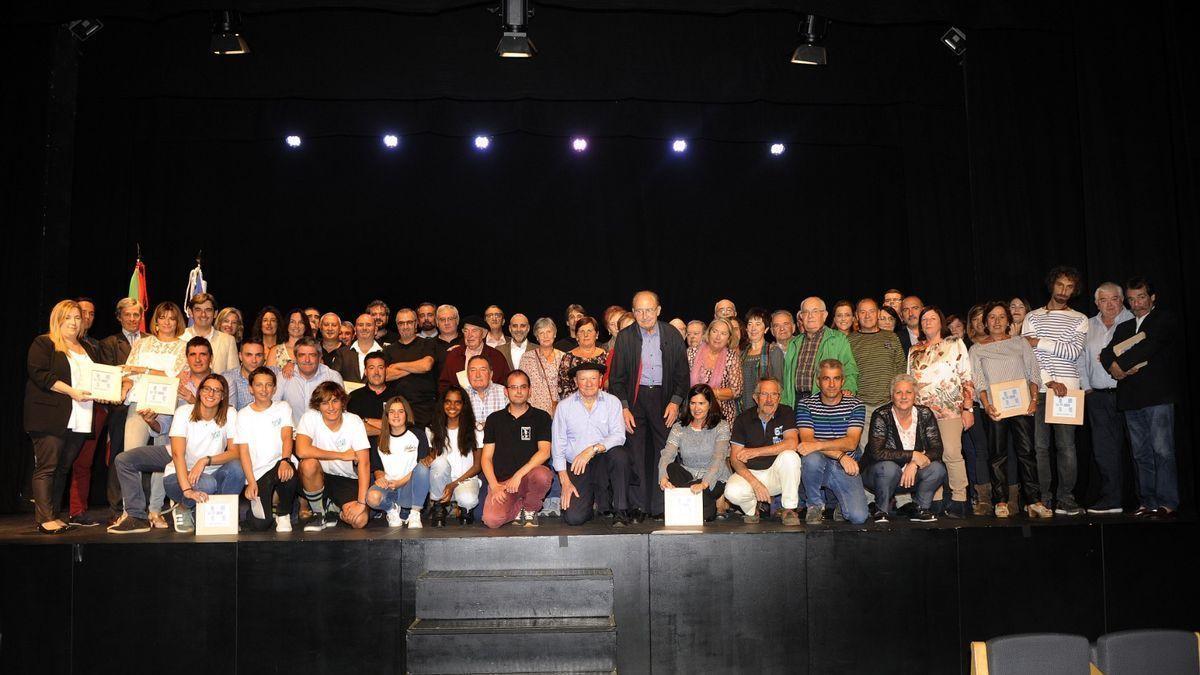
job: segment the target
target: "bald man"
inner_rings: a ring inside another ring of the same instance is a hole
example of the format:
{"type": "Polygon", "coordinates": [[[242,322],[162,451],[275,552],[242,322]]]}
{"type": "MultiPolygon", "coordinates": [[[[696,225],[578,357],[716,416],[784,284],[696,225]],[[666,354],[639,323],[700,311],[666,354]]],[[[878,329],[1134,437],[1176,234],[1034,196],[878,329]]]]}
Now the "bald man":
{"type": "Polygon", "coordinates": [[[383,347],[376,341],[376,318],[369,313],[362,313],[354,321],[355,339],[350,345],[340,348],[340,366],[339,371],[344,381],[360,383],[365,382],[365,357],[369,354],[376,351],[382,351],[383,347]]]}
{"type": "Polygon", "coordinates": [[[848,340],[840,331],[825,325],[828,315],[825,302],[820,297],[809,297],[804,300],[798,313],[800,329],[790,342],[785,353],[783,378],[784,382],[782,402],[790,407],[794,406],[797,400],[819,393],[818,364],[829,359],[835,359],[843,365],[843,386],[845,395],[850,396],[857,394],[859,371],[848,340]]]}

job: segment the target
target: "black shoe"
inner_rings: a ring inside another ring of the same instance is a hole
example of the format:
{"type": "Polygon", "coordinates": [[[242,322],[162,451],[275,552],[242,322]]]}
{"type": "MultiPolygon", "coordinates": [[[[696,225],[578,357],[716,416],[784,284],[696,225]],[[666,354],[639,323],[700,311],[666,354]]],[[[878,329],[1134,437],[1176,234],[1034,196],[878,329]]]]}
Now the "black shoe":
{"type": "MultiPolygon", "coordinates": [[[[917,509],[913,515],[909,519],[913,522],[936,522],[937,518],[931,511],[923,509],[917,509]]],[[[947,509],[946,515],[949,517],[966,517],[964,516],[950,516],[951,509],[947,509]]]]}
{"type": "Polygon", "coordinates": [[[37,527],[38,532],[42,534],[53,535],[62,534],[77,529],[73,524],[66,524],[57,528],[45,528],[42,524],[38,524],[37,527]]]}
{"type": "Polygon", "coordinates": [[[913,515],[919,510],[914,502],[909,501],[895,510],[897,516],[904,517],[910,517],[913,515]]]}
{"type": "Polygon", "coordinates": [[[475,519],[473,510],[462,510],[460,513],[459,522],[463,525],[472,525],[475,523],[475,519]]]}
{"type": "MultiPolygon", "coordinates": [[[[952,519],[959,520],[967,518],[967,502],[952,501],[946,509],[944,513],[945,517],[952,519]]],[[[920,512],[918,509],[918,515],[920,512]]]]}
{"type": "Polygon", "coordinates": [[[336,528],[340,519],[339,514],[334,511],[328,511],[324,514],[323,525],[323,529],[336,528]]]}
{"type": "Polygon", "coordinates": [[[86,512],[81,514],[76,515],[69,518],[68,524],[79,527],[94,527],[100,525],[102,521],[90,517],[86,512]]]}
{"type": "Polygon", "coordinates": [[[447,514],[447,509],[445,505],[441,503],[434,503],[431,519],[431,527],[445,527],[447,514]]]}
{"type": "Polygon", "coordinates": [[[126,515],[128,516],[108,528],[107,532],[111,534],[124,534],[143,533],[152,531],[148,520],[126,515]]]}
{"type": "Polygon", "coordinates": [[[639,509],[634,509],[626,514],[626,524],[631,522],[635,524],[643,522],[646,518],[647,514],[639,509]]]}
{"type": "Polygon", "coordinates": [[[613,513],[612,527],[627,527],[630,523],[630,516],[626,511],[620,510],[613,513]]]}
{"type": "Polygon", "coordinates": [[[1149,508],[1145,506],[1139,506],[1132,514],[1133,517],[1142,518],[1149,517],[1154,514],[1155,510],[1149,508]]]}
{"type": "Polygon", "coordinates": [[[887,524],[889,520],[887,513],[879,510],[876,508],[874,513],[871,516],[872,521],[877,524],[887,524]]]}
{"type": "Polygon", "coordinates": [[[1177,511],[1165,508],[1166,507],[1158,507],[1150,513],[1149,518],[1159,520],[1170,520],[1177,517],[1177,511]]]}

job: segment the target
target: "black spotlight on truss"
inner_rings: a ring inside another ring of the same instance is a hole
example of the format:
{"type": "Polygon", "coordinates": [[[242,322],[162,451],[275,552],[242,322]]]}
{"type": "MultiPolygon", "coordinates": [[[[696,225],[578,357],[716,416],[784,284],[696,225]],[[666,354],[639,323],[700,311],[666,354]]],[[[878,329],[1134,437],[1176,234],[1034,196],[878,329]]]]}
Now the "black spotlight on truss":
{"type": "Polygon", "coordinates": [[[103,27],[103,23],[97,19],[79,19],[67,22],[67,28],[74,38],[81,42],[85,41],[100,31],[103,27]]]}
{"type": "Polygon", "coordinates": [[[947,32],[942,36],[941,40],[955,55],[962,56],[965,52],[967,48],[967,36],[961,29],[951,26],[947,32]]]}
{"type": "Polygon", "coordinates": [[[217,55],[238,55],[250,53],[250,49],[246,41],[240,33],[241,18],[239,13],[233,10],[222,10],[213,12],[213,21],[211,43],[211,51],[217,55]]]}
{"type": "Polygon", "coordinates": [[[799,30],[802,42],[794,51],[791,58],[791,63],[803,65],[826,65],[827,61],[825,48],[817,43],[823,39],[827,30],[828,22],[826,18],[810,14],[805,16],[800,25],[799,30]]]}
{"type": "Polygon", "coordinates": [[[526,22],[533,14],[533,9],[529,0],[502,0],[501,5],[496,11],[502,15],[504,30],[502,37],[496,49],[497,55],[503,58],[531,58],[537,54],[537,50],[533,42],[528,36],[526,22]]]}

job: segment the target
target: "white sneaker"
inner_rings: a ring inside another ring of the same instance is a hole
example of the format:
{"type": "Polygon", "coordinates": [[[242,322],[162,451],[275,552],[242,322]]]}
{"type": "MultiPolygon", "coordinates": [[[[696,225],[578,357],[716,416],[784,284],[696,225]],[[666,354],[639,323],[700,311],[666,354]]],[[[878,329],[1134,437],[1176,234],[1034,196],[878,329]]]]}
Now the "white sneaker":
{"type": "Polygon", "coordinates": [[[291,520],[289,515],[280,515],[275,517],[276,525],[276,531],[282,533],[287,533],[292,531],[292,527],[291,520]]]}
{"type": "Polygon", "coordinates": [[[411,529],[419,529],[423,527],[421,520],[421,515],[420,511],[416,509],[412,509],[404,524],[411,529]]]}
{"type": "Polygon", "coordinates": [[[393,507],[386,512],[386,519],[389,527],[401,527],[404,523],[400,515],[398,507],[393,507]]]}

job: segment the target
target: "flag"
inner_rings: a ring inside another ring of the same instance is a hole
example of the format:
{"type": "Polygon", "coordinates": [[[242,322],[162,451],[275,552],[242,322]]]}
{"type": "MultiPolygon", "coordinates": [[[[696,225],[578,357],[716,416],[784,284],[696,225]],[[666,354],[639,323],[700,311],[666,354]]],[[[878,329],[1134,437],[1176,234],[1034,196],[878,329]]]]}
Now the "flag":
{"type": "Polygon", "coordinates": [[[141,332],[146,332],[146,317],[149,312],[146,278],[146,271],[144,263],[139,258],[134,267],[129,284],[128,293],[128,297],[137,300],[140,304],[143,310],[140,328],[141,332]]]}
{"type": "Polygon", "coordinates": [[[197,261],[197,265],[189,274],[187,288],[185,292],[185,300],[184,304],[185,312],[188,318],[188,326],[191,327],[193,322],[189,306],[191,298],[198,294],[207,292],[207,284],[203,277],[203,273],[199,261],[197,261]]]}

